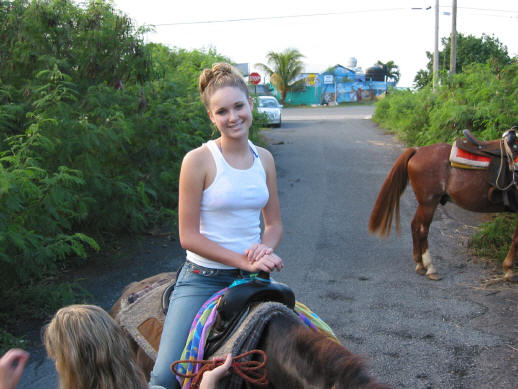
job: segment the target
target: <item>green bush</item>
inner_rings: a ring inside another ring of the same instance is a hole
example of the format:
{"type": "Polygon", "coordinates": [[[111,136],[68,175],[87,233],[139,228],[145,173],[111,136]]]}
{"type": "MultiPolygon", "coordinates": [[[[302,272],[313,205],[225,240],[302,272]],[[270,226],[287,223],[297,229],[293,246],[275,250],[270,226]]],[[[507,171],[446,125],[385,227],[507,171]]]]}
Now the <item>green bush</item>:
{"type": "Polygon", "coordinates": [[[407,144],[419,146],[441,142],[450,143],[462,134],[462,130],[467,128],[483,140],[495,139],[501,136],[502,132],[515,125],[518,114],[518,64],[514,63],[505,67],[496,74],[490,64],[478,64],[466,65],[463,72],[450,77],[443,75],[435,93],[428,86],[415,91],[393,91],[377,103],[373,119],[382,126],[392,131],[407,144]]]}

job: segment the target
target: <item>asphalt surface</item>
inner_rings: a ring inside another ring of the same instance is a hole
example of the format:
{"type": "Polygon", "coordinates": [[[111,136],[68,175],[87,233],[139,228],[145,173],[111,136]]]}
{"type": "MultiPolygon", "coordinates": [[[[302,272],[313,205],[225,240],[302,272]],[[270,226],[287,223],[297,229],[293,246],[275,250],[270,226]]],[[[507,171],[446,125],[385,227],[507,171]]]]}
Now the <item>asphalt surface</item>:
{"type": "MultiPolygon", "coordinates": [[[[450,204],[437,210],[430,232],[430,248],[436,267],[444,278],[438,282],[415,274],[409,223],[415,210],[415,201],[411,188],[407,189],[401,202],[402,234],[383,241],[367,233],[367,222],[378,191],[388,171],[404,147],[369,120],[374,108],[370,106],[286,109],[283,114],[283,126],[279,129],[269,129],[264,132],[276,160],[280,201],[285,233],[277,252],[285,261],[286,268],[273,277],[292,286],[298,300],[308,305],[330,325],[346,347],[365,357],[372,375],[396,388],[452,388],[518,388],[518,286],[496,281],[502,273],[493,264],[469,256],[466,247],[468,238],[480,221],[480,215],[465,212],[450,204]]],[[[117,259],[113,262],[101,257],[68,276],[93,291],[91,302],[109,309],[127,283],[159,272],[175,270],[184,258],[177,242],[166,237],[143,236],[139,238],[122,239],[106,256],[117,259]]],[[[55,388],[56,377],[53,365],[45,356],[42,347],[32,347],[30,362],[19,388],[55,388]]]]}

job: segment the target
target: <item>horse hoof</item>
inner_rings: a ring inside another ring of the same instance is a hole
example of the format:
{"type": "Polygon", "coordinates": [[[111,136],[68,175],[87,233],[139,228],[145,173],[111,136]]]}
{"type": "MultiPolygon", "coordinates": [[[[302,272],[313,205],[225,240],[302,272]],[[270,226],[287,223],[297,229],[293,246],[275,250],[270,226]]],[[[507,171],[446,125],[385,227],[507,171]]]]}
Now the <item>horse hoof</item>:
{"type": "Polygon", "coordinates": [[[438,281],[442,279],[442,275],[441,277],[438,273],[429,273],[431,274],[427,274],[428,278],[431,280],[438,281]]]}
{"type": "Polygon", "coordinates": [[[424,276],[426,273],[426,269],[421,265],[417,265],[415,270],[418,275],[424,276]]]}
{"type": "Polygon", "coordinates": [[[518,283],[518,275],[512,273],[510,274],[506,274],[504,277],[506,281],[514,283],[518,283]]]}

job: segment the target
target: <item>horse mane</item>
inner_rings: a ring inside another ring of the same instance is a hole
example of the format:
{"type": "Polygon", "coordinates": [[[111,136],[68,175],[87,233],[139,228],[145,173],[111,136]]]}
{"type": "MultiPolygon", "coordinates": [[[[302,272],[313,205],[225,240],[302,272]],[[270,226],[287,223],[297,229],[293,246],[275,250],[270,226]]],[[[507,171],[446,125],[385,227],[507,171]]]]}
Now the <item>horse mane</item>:
{"type": "Polygon", "coordinates": [[[389,389],[389,387],[378,383],[367,374],[365,367],[365,359],[354,354],[340,344],[328,334],[315,331],[303,325],[292,324],[286,327],[286,321],[275,320],[270,325],[268,337],[274,339],[274,344],[270,344],[266,354],[271,355],[272,351],[278,355],[282,355],[282,366],[272,366],[270,356],[268,365],[269,376],[275,379],[277,369],[285,374],[288,372],[289,377],[283,376],[284,387],[324,388],[345,389],[389,389]],[[288,379],[290,381],[289,385],[285,384],[288,379]]]}

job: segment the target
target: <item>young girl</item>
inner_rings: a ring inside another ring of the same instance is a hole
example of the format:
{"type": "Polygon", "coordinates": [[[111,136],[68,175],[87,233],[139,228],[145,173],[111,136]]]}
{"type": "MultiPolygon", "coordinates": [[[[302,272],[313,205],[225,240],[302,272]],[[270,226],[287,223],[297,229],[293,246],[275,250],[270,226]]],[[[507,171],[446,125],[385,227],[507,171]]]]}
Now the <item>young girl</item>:
{"type": "MultiPolygon", "coordinates": [[[[121,329],[108,314],[100,307],[89,305],[72,305],[59,310],[44,331],[44,342],[48,354],[55,362],[59,378],[59,389],[164,389],[157,386],[148,387],[147,383],[141,370],[136,366],[132,352],[121,329]]],[[[0,389],[15,389],[21,377],[30,354],[20,349],[12,349],[0,358],[0,389]]],[[[225,375],[231,364],[231,357],[229,353],[224,364],[204,374],[199,389],[214,389],[219,379],[225,375]]]]}
{"type": "Polygon", "coordinates": [[[133,357],[133,353],[122,330],[108,314],[102,308],[91,305],[72,305],[59,310],[45,329],[43,337],[48,356],[55,361],[56,369],[59,375],[59,389],[149,389],[144,374],[136,365],[133,357]]]}
{"type": "Polygon", "coordinates": [[[170,389],[180,387],[170,368],[170,363],[180,359],[193,319],[203,303],[216,292],[228,286],[238,278],[244,278],[261,270],[268,272],[283,269],[283,261],[274,252],[283,234],[277,190],[275,165],[272,155],[265,149],[256,146],[248,139],[252,118],[253,103],[249,96],[247,85],[236,69],[224,62],[203,71],[199,80],[200,93],[210,119],[220,133],[220,138],[208,142],[187,154],[182,163],[179,187],[179,232],[181,245],[187,252],[187,259],[178,276],[163,330],[158,355],[151,376],[151,384],[160,385],[170,389]],[[264,230],[261,237],[260,220],[261,211],[264,223],[264,230]]]}

